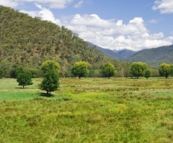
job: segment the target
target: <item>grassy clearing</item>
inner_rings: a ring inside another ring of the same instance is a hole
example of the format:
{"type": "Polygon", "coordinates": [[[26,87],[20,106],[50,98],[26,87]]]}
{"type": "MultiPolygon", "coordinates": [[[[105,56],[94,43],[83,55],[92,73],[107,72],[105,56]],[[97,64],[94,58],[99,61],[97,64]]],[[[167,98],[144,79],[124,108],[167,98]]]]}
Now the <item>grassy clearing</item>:
{"type": "Polygon", "coordinates": [[[41,80],[39,79],[34,79],[34,84],[23,89],[19,88],[15,79],[0,79],[0,99],[1,103],[0,112],[0,143],[18,143],[22,142],[29,143],[62,143],[66,142],[73,143],[83,143],[96,142],[100,143],[104,142],[121,143],[127,142],[132,143],[171,143],[173,139],[173,79],[154,78],[149,80],[143,79],[130,79],[114,78],[110,79],[94,78],[79,79],[73,78],[68,78],[64,79],[60,79],[60,89],[55,92],[51,98],[40,96],[41,91],[37,88],[41,80]]]}

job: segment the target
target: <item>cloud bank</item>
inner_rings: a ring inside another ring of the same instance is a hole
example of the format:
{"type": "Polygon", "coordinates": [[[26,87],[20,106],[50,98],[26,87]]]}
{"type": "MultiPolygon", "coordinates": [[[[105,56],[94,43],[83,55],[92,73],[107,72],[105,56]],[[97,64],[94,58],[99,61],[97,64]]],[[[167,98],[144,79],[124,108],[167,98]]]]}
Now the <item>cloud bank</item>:
{"type": "MultiPolygon", "coordinates": [[[[76,14],[67,18],[60,19],[55,17],[55,16],[50,9],[55,8],[50,5],[55,4],[54,6],[59,8],[63,8],[74,0],[6,0],[2,5],[11,5],[12,8],[18,6],[19,2],[38,2],[35,6],[39,9],[35,11],[30,11],[22,10],[20,11],[28,14],[33,17],[37,16],[42,18],[42,20],[47,20],[59,25],[60,26],[64,25],[66,27],[70,29],[76,33],[85,40],[93,43],[104,48],[107,48],[116,50],[125,49],[129,49],[137,51],[146,48],[152,48],[161,46],[166,45],[171,45],[173,42],[173,36],[165,37],[162,32],[156,33],[152,33],[148,30],[142,17],[135,17],[131,19],[126,23],[123,22],[123,20],[103,19],[96,14],[86,14],[84,15],[76,14]],[[39,3],[46,4],[49,4],[50,8],[46,8],[39,3]]],[[[169,10],[170,7],[167,4],[171,5],[173,0],[156,0],[153,9],[157,10],[157,9],[161,10],[161,5],[166,4],[164,8],[164,12],[169,11],[169,14],[173,8],[169,10]]],[[[80,0],[74,7],[79,8],[82,4],[84,0],[80,0]]],[[[149,23],[157,23],[154,19],[149,23]]],[[[2,4],[1,0],[0,4],[2,4]]]]}
{"type": "Polygon", "coordinates": [[[127,24],[123,23],[123,20],[116,20],[118,21],[111,20],[107,20],[101,19],[98,15],[94,14],[90,15],[84,15],[76,14],[73,18],[69,23],[69,25],[66,25],[68,28],[80,34],[78,35],[87,41],[89,41],[95,43],[95,44],[105,48],[115,49],[118,50],[123,49],[140,50],[144,48],[151,48],[165,45],[169,45],[172,44],[173,40],[172,39],[173,37],[169,37],[165,38],[163,33],[162,32],[158,33],[150,34],[146,27],[145,28],[144,20],[140,17],[136,17],[130,20],[127,24]]]}
{"type": "Polygon", "coordinates": [[[163,14],[173,13],[173,0],[155,0],[155,5],[151,8],[154,10],[161,10],[159,11],[163,14]]]}
{"type": "Polygon", "coordinates": [[[66,7],[66,6],[72,2],[74,1],[72,0],[0,0],[0,5],[8,6],[14,8],[18,6],[23,3],[28,2],[32,3],[30,2],[37,3],[46,5],[50,8],[57,8],[62,9],[66,7]]]}

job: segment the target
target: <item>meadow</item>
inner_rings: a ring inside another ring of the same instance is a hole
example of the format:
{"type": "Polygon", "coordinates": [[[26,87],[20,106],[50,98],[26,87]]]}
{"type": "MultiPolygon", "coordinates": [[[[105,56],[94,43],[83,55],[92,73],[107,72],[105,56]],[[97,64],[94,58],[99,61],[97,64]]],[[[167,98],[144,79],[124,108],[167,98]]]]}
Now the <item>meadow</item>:
{"type": "Polygon", "coordinates": [[[60,78],[60,88],[50,96],[46,96],[42,90],[38,89],[38,85],[41,81],[41,79],[33,79],[33,85],[27,86],[23,89],[19,86],[15,79],[0,79],[0,142],[3,143],[80,143],[171,143],[173,139],[173,79],[171,78],[166,79],[162,78],[152,78],[146,79],[142,78],[138,79],[124,78],[113,78],[109,79],[103,78],[81,78],[80,80],[77,78],[60,78]]]}

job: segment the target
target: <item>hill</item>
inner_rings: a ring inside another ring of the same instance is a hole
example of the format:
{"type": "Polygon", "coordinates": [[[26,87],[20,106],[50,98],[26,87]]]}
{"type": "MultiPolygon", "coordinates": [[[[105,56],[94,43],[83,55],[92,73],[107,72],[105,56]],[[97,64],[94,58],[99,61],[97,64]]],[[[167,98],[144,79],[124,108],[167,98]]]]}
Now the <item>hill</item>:
{"type": "Polygon", "coordinates": [[[142,50],[138,52],[131,56],[132,57],[127,58],[128,61],[136,62],[138,61],[145,62],[153,66],[157,67],[162,63],[173,63],[173,45],[169,45],[171,46],[162,46],[157,48],[147,49],[142,50]]]}
{"type": "Polygon", "coordinates": [[[109,61],[113,63],[117,68],[119,64],[119,60],[110,58],[110,57],[103,55],[100,51],[93,47],[87,45],[89,44],[79,37],[75,33],[68,29],[63,26],[61,27],[51,22],[47,21],[43,21],[38,17],[33,18],[26,14],[19,12],[7,7],[0,6],[0,57],[0,68],[4,70],[5,76],[9,76],[12,70],[19,65],[23,65],[24,67],[31,68],[35,68],[39,69],[42,63],[47,60],[54,60],[60,63],[62,75],[65,76],[69,75],[69,71],[71,67],[74,62],[79,61],[87,61],[92,67],[92,69],[97,69],[105,62],[109,61]]]}
{"type": "Polygon", "coordinates": [[[120,59],[120,55],[115,52],[112,50],[103,48],[94,44],[90,42],[88,42],[88,45],[96,48],[97,49],[103,54],[113,58],[117,58],[120,59]]]}
{"type": "Polygon", "coordinates": [[[120,59],[126,59],[130,57],[136,53],[136,52],[131,50],[125,49],[121,49],[123,50],[115,51],[119,56],[120,54],[120,59]]]}
{"type": "Polygon", "coordinates": [[[103,54],[113,58],[122,59],[120,60],[126,59],[131,56],[136,52],[131,50],[126,49],[120,50],[116,51],[118,50],[112,50],[103,48],[94,44],[90,42],[88,42],[89,47],[90,46],[93,46],[97,49],[103,54]]]}

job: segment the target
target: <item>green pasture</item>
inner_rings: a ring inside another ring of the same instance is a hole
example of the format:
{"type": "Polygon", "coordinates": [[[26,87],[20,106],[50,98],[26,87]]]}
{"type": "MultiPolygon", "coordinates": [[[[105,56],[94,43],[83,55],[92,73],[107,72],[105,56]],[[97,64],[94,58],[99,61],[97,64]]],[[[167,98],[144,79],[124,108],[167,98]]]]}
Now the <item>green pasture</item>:
{"type": "Polygon", "coordinates": [[[44,94],[45,92],[37,88],[42,79],[33,79],[33,85],[27,86],[24,90],[19,86],[15,79],[0,79],[0,142],[3,143],[171,143],[173,140],[173,79],[155,78],[146,79],[116,78],[106,79],[108,78],[83,78],[79,80],[78,78],[60,78],[60,88],[55,92],[53,92],[51,97],[44,94]]]}

